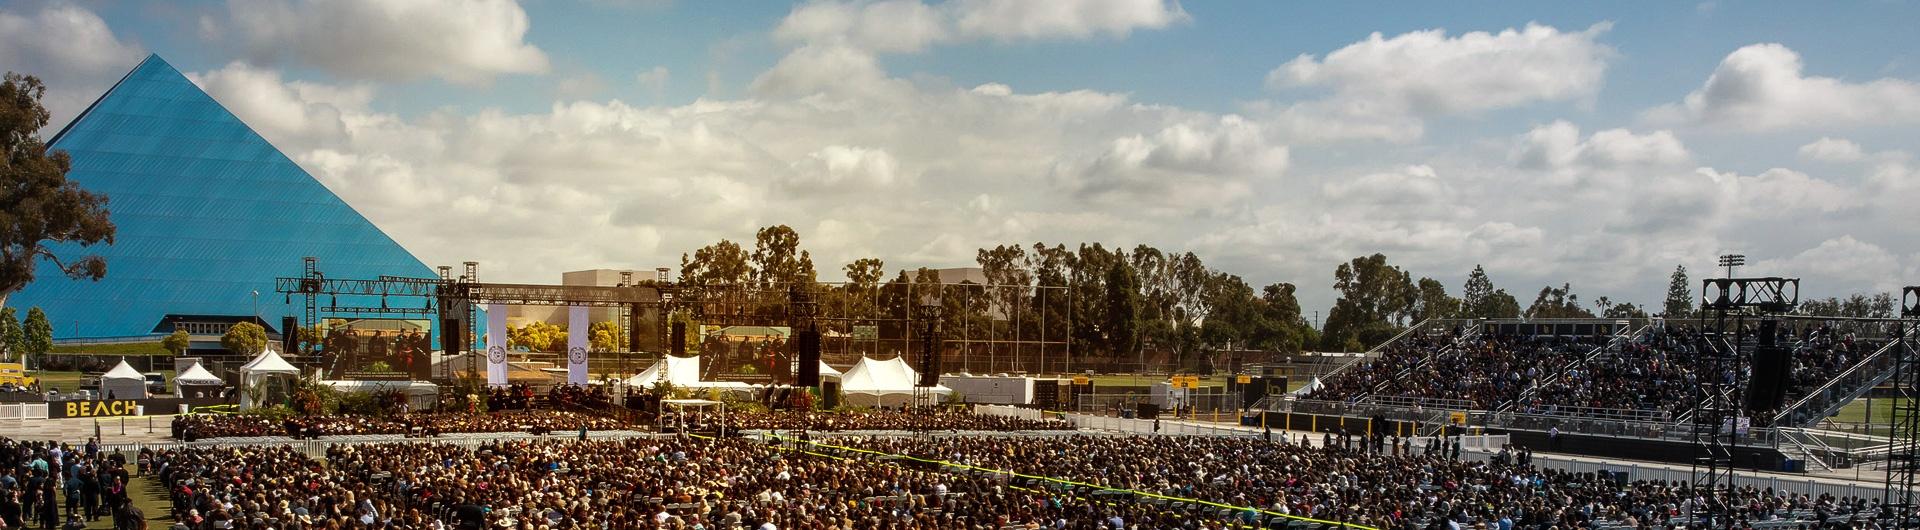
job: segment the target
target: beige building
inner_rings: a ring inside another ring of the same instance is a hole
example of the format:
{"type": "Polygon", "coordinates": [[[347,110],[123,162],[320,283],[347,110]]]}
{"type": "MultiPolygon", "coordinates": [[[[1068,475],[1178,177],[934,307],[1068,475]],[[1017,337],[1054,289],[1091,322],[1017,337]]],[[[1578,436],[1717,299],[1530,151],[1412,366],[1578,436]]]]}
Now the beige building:
{"type": "MultiPolygon", "coordinates": [[[[593,269],[589,270],[563,272],[560,284],[571,286],[590,286],[611,287],[621,285],[630,275],[631,281],[638,282],[656,279],[658,273],[654,270],[593,269]]],[[[566,307],[559,306],[510,306],[508,310],[508,322],[510,326],[517,327],[536,321],[565,326],[567,319],[566,307]]],[[[618,319],[614,308],[594,307],[589,309],[589,322],[598,322],[618,319]]]]}

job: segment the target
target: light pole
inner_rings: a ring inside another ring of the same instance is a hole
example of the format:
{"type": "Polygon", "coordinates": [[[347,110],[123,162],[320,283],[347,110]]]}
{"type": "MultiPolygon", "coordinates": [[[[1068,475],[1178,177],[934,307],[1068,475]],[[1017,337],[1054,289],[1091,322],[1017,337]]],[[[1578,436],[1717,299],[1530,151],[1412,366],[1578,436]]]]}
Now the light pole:
{"type": "Polygon", "coordinates": [[[260,292],[257,290],[251,291],[253,306],[253,316],[257,325],[260,321],[258,299],[260,292]]]}
{"type": "Polygon", "coordinates": [[[1734,267],[1746,265],[1745,256],[1741,254],[1727,254],[1719,257],[1719,265],[1726,269],[1726,278],[1732,278],[1734,267]]]}

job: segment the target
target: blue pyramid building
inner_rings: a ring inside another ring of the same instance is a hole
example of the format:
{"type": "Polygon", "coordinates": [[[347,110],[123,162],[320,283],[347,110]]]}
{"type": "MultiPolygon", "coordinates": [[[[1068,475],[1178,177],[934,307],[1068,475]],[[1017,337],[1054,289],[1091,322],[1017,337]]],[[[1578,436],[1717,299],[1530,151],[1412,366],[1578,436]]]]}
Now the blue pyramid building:
{"type": "Polygon", "coordinates": [[[47,312],[57,339],[149,339],[172,332],[178,322],[231,322],[259,317],[272,333],[279,333],[280,316],[297,316],[300,299],[287,300],[274,292],[274,278],[300,276],[303,256],[316,256],[319,269],[333,278],[371,278],[383,275],[433,278],[434,272],[156,54],[147,58],[50,140],[50,147],[70,153],[74,165],[68,177],[86,190],[105,195],[117,231],[115,244],[81,248],[67,244],[51,249],[60,256],[99,254],[107,261],[107,276],[100,281],[70,280],[49,262],[39,264],[34,281],[7,301],[10,307],[39,306],[47,312]]]}

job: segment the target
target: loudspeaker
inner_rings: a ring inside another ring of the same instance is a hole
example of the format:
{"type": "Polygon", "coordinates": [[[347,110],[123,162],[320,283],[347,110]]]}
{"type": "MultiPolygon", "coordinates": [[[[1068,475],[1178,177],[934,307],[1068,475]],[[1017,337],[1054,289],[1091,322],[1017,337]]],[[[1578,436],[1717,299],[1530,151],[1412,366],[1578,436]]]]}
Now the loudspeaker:
{"type": "Polygon", "coordinates": [[[921,364],[918,368],[919,374],[918,386],[925,387],[933,387],[938,386],[942,363],[937,324],[933,321],[928,321],[925,327],[925,332],[921,335],[922,349],[921,364]]]}
{"type": "Polygon", "coordinates": [[[1156,419],[1160,408],[1159,406],[1151,403],[1138,403],[1136,407],[1136,418],[1146,420],[1156,419]]]}
{"type": "Polygon", "coordinates": [[[805,387],[818,386],[820,382],[820,333],[815,330],[803,330],[798,333],[798,370],[796,374],[795,385],[805,387]]]}
{"type": "Polygon", "coordinates": [[[686,350],[686,341],[685,334],[686,326],[684,322],[675,321],[670,327],[670,336],[671,354],[677,357],[684,357],[686,350]]]}
{"type": "Polygon", "coordinates": [[[1758,343],[1753,356],[1752,376],[1747,391],[1747,409],[1753,412],[1765,412],[1774,410],[1783,405],[1791,357],[1788,348],[1780,344],[1778,338],[1778,321],[1764,320],[1759,324],[1758,343]]]}
{"type": "Polygon", "coordinates": [[[299,337],[300,327],[296,318],[291,316],[285,316],[282,320],[280,332],[283,336],[283,353],[288,354],[292,354],[300,351],[299,344],[299,337]]]}
{"type": "Polygon", "coordinates": [[[465,334],[462,328],[460,319],[454,318],[444,318],[441,323],[440,334],[443,351],[449,356],[461,354],[466,348],[465,334]]]}
{"type": "Polygon", "coordinates": [[[830,410],[838,407],[840,403],[840,387],[838,382],[830,381],[823,381],[821,385],[821,394],[822,398],[819,409],[824,410],[830,410]]]}

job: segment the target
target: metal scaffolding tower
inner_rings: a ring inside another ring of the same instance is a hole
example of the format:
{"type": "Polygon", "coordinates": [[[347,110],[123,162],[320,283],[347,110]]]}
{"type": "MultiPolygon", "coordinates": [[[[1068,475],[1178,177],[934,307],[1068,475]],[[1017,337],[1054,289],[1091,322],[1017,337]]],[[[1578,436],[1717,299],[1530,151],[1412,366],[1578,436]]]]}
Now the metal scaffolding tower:
{"type": "Polygon", "coordinates": [[[1770,319],[1792,310],[1797,303],[1799,279],[1768,277],[1707,279],[1703,281],[1701,309],[1705,327],[1695,335],[1699,381],[1695,388],[1697,407],[1692,416],[1691,428],[1694,450],[1691,485],[1706,492],[1710,499],[1706,506],[1691,505],[1687,514],[1690,525],[1729,526],[1734,522],[1724,512],[1735,486],[1733,458],[1742,437],[1751,426],[1746,411],[1746,396],[1754,347],[1749,345],[1750,337],[1757,346],[1758,337],[1749,335],[1745,329],[1749,322],[1770,319]]]}
{"type": "Polygon", "coordinates": [[[1895,370],[1892,381],[1895,394],[1893,411],[1890,420],[1888,464],[1882,500],[1883,516],[1896,519],[1894,527],[1912,526],[1911,515],[1915,507],[1915,490],[1920,481],[1920,469],[1915,469],[1920,460],[1915,457],[1920,451],[1920,404],[1915,401],[1920,395],[1920,355],[1916,355],[1915,340],[1908,336],[1920,322],[1920,286],[1908,286],[1903,289],[1900,320],[1896,322],[1894,337],[1895,370]]]}

